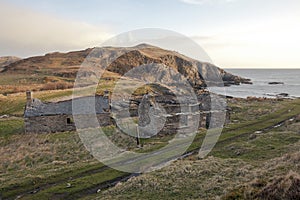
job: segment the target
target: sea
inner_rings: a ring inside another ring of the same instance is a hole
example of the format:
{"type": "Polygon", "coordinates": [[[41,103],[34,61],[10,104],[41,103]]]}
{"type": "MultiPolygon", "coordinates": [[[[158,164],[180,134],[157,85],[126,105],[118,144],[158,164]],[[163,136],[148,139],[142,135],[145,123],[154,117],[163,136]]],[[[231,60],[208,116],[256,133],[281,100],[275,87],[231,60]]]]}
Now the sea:
{"type": "Polygon", "coordinates": [[[275,98],[282,93],[285,93],[289,95],[288,97],[300,97],[300,69],[224,69],[228,72],[242,77],[251,79],[253,83],[252,85],[246,84],[237,85],[233,85],[228,87],[213,87],[208,89],[212,92],[224,95],[235,97],[245,98],[250,96],[257,97],[264,97],[275,98]],[[283,82],[283,84],[270,85],[269,82],[283,82]]]}

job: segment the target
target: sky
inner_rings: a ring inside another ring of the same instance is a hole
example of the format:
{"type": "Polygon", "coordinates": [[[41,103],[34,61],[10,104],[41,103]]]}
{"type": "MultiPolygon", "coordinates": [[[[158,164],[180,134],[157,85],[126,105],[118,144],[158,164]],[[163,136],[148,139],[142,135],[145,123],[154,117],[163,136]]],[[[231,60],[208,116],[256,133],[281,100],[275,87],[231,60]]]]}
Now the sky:
{"type": "Polygon", "coordinates": [[[194,40],[203,48],[215,64],[223,68],[300,68],[300,0],[294,0],[173,0],[88,0],[84,1],[68,0],[0,0],[0,56],[8,56],[28,57],[57,51],[64,52],[83,49],[98,46],[107,39],[124,32],[144,28],[158,28],[170,30],[180,33],[194,40]]]}

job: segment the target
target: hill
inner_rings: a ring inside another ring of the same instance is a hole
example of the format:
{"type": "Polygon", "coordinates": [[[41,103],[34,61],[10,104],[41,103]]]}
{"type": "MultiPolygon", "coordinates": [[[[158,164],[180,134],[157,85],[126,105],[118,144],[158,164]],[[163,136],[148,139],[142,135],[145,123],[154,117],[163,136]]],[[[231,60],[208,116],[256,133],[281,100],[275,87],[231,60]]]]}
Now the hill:
{"type": "Polygon", "coordinates": [[[9,65],[19,60],[21,60],[21,58],[10,56],[6,56],[4,57],[0,57],[0,72],[8,65],[9,65]]]}
{"type": "MultiPolygon", "coordinates": [[[[0,85],[2,93],[12,93],[29,89],[35,90],[64,89],[72,87],[75,78],[78,70],[85,59],[94,48],[90,48],[85,50],[65,53],[59,53],[57,52],[45,54],[44,56],[39,56],[22,59],[4,66],[4,68],[0,74],[0,77],[4,77],[3,81],[0,81],[0,85]],[[14,84],[14,89],[9,86],[14,84]]],[[[198,61],[190,58],[177,52],[163,49],[146,44],[142,44],[132,47],[102,47],[111,52],[125,52],[119,57],[107,68],[109,72],[105,74],[110,77],[120,76],[129,70],[133,68],[144,64],[157,63],[163,64],[182,74],[190,81],[191,85],[198,88],[202,88],[206,86],[205,80],[212,80],[215,75],[220,74],[223,80],[225,85],[228,85],[244,83],[250,83],[250,80],[228,73],[212,64],[198,61]]]]}
{"type": "MultiPolygon", "coordinates": [[[[209,156],[203,159],[198,157],[198,149],[201,145],[207,130],[200,129],[188,150],[195,153],[173,162],[161,169],[150,173],[145,173],[138,176],[129,174],[112,169],[104,165],[92,157],[81,141],[78,132],[72,132],[41,134],[22,134],[24,127],[23,118],[13,117],[0,119],[0,146],[1,160],[0,170],[2,174],[0,185],[0,195],[2,199],[141,199],[295,199],[299,199],[299,179],[300,169],[299,160],[300,134],[300,100],[282,99],[268,99],[262,100],[250,98],[246,99],[234,99],[228,99],[229,106],[233,109],[232,116],[233,122],[224,128],[220,139],[209,156]]],[[[114,126],[104,127],[103,131],[117,144],[121,142],[133,151],[146,152],[157,150],[170,141],[170,137],[155,137],[144,141],[143,149],[135,147],[135,140],[130,140],[116,133],[114,126]]],[[[54,94],[49,93],[47,98],[54,94]]],[[[45,93],[46,91],[36,93],[45,93]]]]}

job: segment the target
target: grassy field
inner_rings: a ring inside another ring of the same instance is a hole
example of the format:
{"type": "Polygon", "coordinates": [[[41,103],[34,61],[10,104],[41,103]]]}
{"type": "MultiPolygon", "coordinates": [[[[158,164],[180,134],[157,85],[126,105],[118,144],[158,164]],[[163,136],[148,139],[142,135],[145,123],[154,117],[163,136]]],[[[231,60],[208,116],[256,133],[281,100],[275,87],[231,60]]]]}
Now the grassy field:
{"type": "MultiPolygon", "coordinates": [[[[12,94],[23,93],[29,90],[38,92],[49,91],[55,92],[55,90],[66,89],[73,88],[74,84],[76,78],[77,68],[73,69],[71,66],[69,69],[64,71],[60,74],[52,74],[58,69],[49,69],[44,72],[42,68],[38,72],[30,73],[24,73],[24,71],[20,72],[6,73],[0,73],[0,95],[4,95],[4,96],[12,94]],[[74,74],[69,77],[68,73],[73,72],[71,71],[75,70],[75,74],[74,74]]],[[[100,93],[107,89],[112,90],[115,84],[117,79],[121,77],[119,74],[107,71],[101,76],[100,80],[96,79],[96,82],[98,82],[99,88],[100,93]]],[[[91,80],[87,83],[91,84],[91,80]]]]}
{"type": "Polygon", "coordinates": [[[24,120],[21,118],[20,118],[14,117],[16,118],[4,119],[0,119],[0,137],[10,137],[11,135],[18,134],[22,134],[24,131],[24,120]]]}
{"type": "MultiPolygon", "coordinates": [[[[244,123],[233,124],[224,129],[221,137],[214,149],[207,158],[198,160],[197,155],[193,155],[183,160],[179,160],[160,170],[133,178],[126,182],[92,197],[98,199],[155,199],[159,198],[176,199],[214,199],[218,198],[223,199],[274,199],[274,197],[281,199],[286,199],[284,191],[297,193],[293,184],[288,181],[279,186],[275,185],[279,191],[273,196],[263,192],[277,180],[285,179],[299,181],[300,167],[298,163],[300,158],[300,137],[299,133],[300,127],[300,122],[296,120],[290,121],[286,121],[282,126],[255,133],[257,131],[278,123],[295,115],[300,113],[299,99],[295,101],[280,102],[274,112],[244,123]]],[[[256,107],[254,102],[248,109],[256,107]]],[[[195,142],[190,148],[191,151],[194,148],[195,142]]],[[[201,137],[197,137],[199,141],[203,141],[201,137]]],[[[249,111],[246,106],[245,110],[249,111]]]]}
{"type": "MultiPolygon", "coordinates": [[[[0,173],[0,193],[2,198],[41,199],[69,199],[80,198],[87,199],[100,198],[106,199],[145,198],[154,199],[166,197],[173,199],[192,198],[214,198],[218,196],[229,199],[243,195],[249,195],[246,188],[251,186],[251,181],[256,178],[258,182],[270,182],[272,178],[284,176],[291,170],[299,174],[299,166],[293,166],[299,150],[299,124],[297,120],[284,122],[282,126],[271,129],[267,128],[289,119],[293,116],[300,114],[300,99],[279,101],[271,100],[261,101],[231,100],[227,103],[233,108],[232,118],[235,122],[225,127],[217,144],[207,158],[199,160],[196,154],[178,161],[158,171],[132,178],[127,183],[120,183],[110,189],[106,190],[104,186],[129,175],[106,167],[93,158],[85,148],[76,132],[70,132],[50,134],[34,134],[26,135],[22,134],[24,127],[22,117],[13,117],[0,120],[0,160],[1,164],[0,173]],[[273,175],[268,170],[272,163],[278,163],[273,166],[273,175]],[[280,165],[279,160],[288,159],[280,165]],[[100,187],[104,187],[101,191],[97,191],[100,187]]],[[[2,114],[21,116],[25,97],[24,95],[14,95],[11,104],[0,100],[2,114]]],[[[135,149],[140,152],[155,150],[167,144],[170,137],[146,139],[144,149],[135,149]]],[[[71,94],[70,91],[63,90],[54,92],[39,92],[35,94],[38,98],[49,100],[71,94]]],[[[202,142],[205,135],[205,130],[200,130],[188,151],[198,149],[202,142]]],[[[112,136],[112,127],[108,127],[104,130],[116,142],[120,142],[119,136],[112,136]]],[[[258,192],[267,185],[262,184],[260,188],[251,188],[258,192]]]]}
{"type": "MultiPolygon", "coordinates": [[[[25,91],[24,93],[20,93],[12,94],[5,96],[0,94],[0,115],[6,115],[4,114],[18,116],[22,116],[24,112],[24,108],[26,103],[26,96],[25,91]]],[[[45,91],[33,92],[33,96],[34,98],[38,98],[44,101],[48,101],[55,98],[67,96],[72,94],[72,90],[68,89],[70,90],[65,90],[45,91]]]]}

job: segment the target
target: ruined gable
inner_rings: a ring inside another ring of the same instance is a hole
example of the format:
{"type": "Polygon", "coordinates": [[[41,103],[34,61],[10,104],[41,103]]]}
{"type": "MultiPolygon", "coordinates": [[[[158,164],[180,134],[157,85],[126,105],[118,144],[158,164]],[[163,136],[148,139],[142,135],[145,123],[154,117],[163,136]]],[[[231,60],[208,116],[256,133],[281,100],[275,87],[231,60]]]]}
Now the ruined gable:
{"type": "Polygon", "coordinates": [[[31,93],[27,91],[27,100],[26,107],[24,112],[25,130],[26,133],[42,133],[59,132],[76,130],[75,123],[74,125],[73,115],[77,116],[85,122],[86,128],[92,127],[92,124],[88,122],[95,113],[96,115],[100,126],[105,125],[109,125],[113,122],[111,121],[109,108],[110,110],[109,102],[108,98],[104,96],[92,96],[82,97],[64,101],[56,102],[43,102],[39,99],[31,98],[31,93]],[[76,100],[76,105],[82,105],[73,113],[72,109],[72,105],[76,100]]]}

